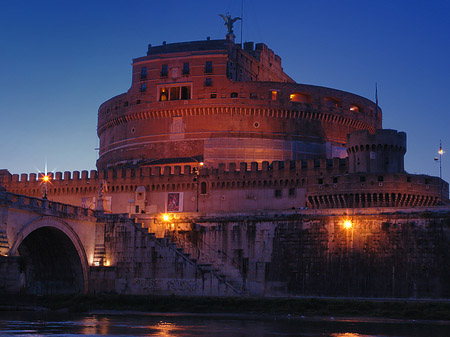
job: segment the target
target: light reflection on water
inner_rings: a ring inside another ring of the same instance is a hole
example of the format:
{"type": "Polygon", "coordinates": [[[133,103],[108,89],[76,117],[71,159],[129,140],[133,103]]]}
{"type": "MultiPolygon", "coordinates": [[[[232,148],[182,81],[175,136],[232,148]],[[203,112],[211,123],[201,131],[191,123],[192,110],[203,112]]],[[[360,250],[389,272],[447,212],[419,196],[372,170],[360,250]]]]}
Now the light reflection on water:
{"type": "Polygon", "coordinates": [[[0,336],[78,336],[82,335],[95,336],[138,336],[179,337],[209,336],[232,337],[285,337],[294,336],[317,337],[327,336],[332,337],[366,337],[381,336],[385,337],[402,336],[450,336],[450,324],[397,323],[369,322],[359,322],[355,320],[340,322],[333,320],[313,320],[278,318],[270,317],[224,316],[187,315],[177,314],[145,315],[75,315],[44,312],[39,313],[25,312],[0,312],[0,336]]]}

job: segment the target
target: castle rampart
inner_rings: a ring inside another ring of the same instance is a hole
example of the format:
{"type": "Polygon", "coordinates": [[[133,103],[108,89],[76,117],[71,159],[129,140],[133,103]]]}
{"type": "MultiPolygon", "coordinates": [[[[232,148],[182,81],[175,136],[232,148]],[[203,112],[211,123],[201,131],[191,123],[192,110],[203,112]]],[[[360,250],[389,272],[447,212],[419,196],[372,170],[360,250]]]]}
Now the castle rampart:
{"type": "MultiPolygon", "coordinates": [[[[446,201],[448,197],[448,184],[438,178],[422,175],[414,175],[403,172],[395,173],[349,173],[349,160],[336,158],[332,160],[323,159],[302,161],[264,162],[260,165],[254,162],[249,165],[245,162],[238,165],[234,163],[221,164],[216,168],[201,167],[197,176],[195,168],[189,165],[161,166],[134,168],[114,168],[98,171],[67,172],[51,174],[51,181],[48,185],[48,199],[94,208],[100,182],[106,180],[108,187],[107,195],[111,198],[112,211],[121,213],[166,212],[167,193],[185,193],[184,211],[194,211],[198,198],[201,210],[216,211],[225,210],[229,207],[234,210],[266,209],[317,208],[401,207],[437,205],[441,203],[441,195],[446,201]]],[[[9,190],[15,193],[30,195],[38,197],[42,195],[42,180],[36,180],[36,175],[12,175],[4,174],[2,184],[9,190]]]]}

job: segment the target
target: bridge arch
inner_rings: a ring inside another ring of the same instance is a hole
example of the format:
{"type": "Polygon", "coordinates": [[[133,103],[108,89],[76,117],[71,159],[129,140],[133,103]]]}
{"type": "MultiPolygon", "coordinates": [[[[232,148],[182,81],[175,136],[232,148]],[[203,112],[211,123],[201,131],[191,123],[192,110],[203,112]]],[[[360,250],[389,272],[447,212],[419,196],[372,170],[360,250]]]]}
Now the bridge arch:
{"type": "Polygon", "coordinates": [[[24,276],[24,284],[29,292],[40,294],[75,293],[87,293],[88,289],[88,273],[89,267],[85,251],[82,243],[77,234],[71,226],[61,219],[49,216],[43,216],[24,225],[17,234],[11,247],[9,256],[22,256],[21,271],[24,276]]]}

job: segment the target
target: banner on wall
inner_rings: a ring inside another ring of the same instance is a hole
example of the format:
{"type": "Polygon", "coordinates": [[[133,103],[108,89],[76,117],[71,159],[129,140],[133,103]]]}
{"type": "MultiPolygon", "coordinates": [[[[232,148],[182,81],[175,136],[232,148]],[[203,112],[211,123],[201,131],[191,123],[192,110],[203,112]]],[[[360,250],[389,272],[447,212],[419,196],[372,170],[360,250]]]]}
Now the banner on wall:
{"type": "Polygon", "coordinates": [[[172,193],[168,193],[167,204],[167,212],[182,212],[183,210],[183,193],[181,192],[174,192],[172,193]]]}

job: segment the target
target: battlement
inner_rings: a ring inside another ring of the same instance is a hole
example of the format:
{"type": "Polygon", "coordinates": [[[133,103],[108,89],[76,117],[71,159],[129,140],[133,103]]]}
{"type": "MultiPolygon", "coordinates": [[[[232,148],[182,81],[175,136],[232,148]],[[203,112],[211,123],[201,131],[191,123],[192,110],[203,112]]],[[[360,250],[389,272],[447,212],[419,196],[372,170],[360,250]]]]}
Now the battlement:
{"type": "MultiPolygon", "coordinates": [[[[334,158],[334,159],[301,160],[295,161],[275,161],[271,163],[264,161],[261,163],[253,162],[249,164],[245,162],[237,163],[219,164],[217,168],[209,168],[204,166],[200,168],[200,175],[205,176],[212,176],[221,174],[230,175],[244,175],[250,173],[254,173],[288,174],[293,171],[301,172],[305,175],[314,175],[321,171],[331,174],[336,173],[345,173],[348,163],[347,159],[334,158]]],[[[177,166],[157,166],[138,168],[112,168],[98,171],[94,170],[89,171],[85,170],[81,171],[47,173],[51,181],[55,183],[67,181],[68,182],[97,182],[104,179],[119,179],[128,178],[182,176],[189,176],[194,175],[197,167],[194,165],[177,166]]],[[[3,175],[3,181],[5,185],[33,183],[42,181],[42,175],[34,173],[10,174],[8,170],[3,170],[9,173],[3,175]]]]}

